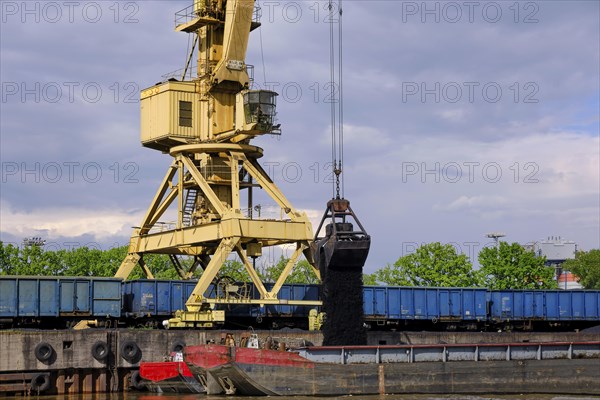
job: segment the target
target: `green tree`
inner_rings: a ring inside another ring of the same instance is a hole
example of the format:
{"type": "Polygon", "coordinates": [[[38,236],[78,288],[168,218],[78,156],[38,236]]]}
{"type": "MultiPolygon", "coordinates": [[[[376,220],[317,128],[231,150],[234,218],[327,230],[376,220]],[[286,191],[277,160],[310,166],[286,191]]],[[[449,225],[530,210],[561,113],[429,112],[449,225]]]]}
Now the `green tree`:
{"type": "Polygon", "coordinates": [[[101,267],[103,271],[100,276],[114,276],[127,254],[128,250],[128,246],[117,247],[111,248],[102,252],[101,267]]]}
{"type": "Polygon", "coordinates": [[[241,261],[228,259],[223,264],[217,276],[221,277],[225,276],[230,277],[233,281],[238,282],[250,282],[251,280],[249,275],[241,261]]]}
{"type": "Polygon", "coordinates": [[[18,257],[14,260],[15,264],[15,269],[14,273],[18,275],[37,276],[42,276],[49,275],[52,269],[47,266],[46,258],[44,255],[44,250],[39,246],[35,246],[26,246],[19,248],[18,257]]]}
{"type": "Polygon", "coordinates": [[[364,274],[363,272],[363,285],[367,285],[372,286],[378,285],[377,280],[376,273],[370,274],[364,274]]]}
{"type": "Polygon", "coordinates": [[[485,287],[493,289],[550,289],[557,288],[557,284],[554,278],[554,269],[545,266],[545,257],[536,256],[534,252],[524,249],[519,243],[514,243],[500,242],[498,247],[485,248],[480,251],[478,259],[481,267],[478,273],[485,287]]]}
{"type": "Polygon", "coordinates": [[[565,261],[562,265],[563,270],[568,270],[580,278],[579,282],[585,289],[600,289],[600,249],[593,249],[587,252],[577,252],[574,259],[565,261]]]}
{"type": "Polygon", "coordinates": [[[443,245],[438,242],[423,245],[416,250],[416,252],[399,258],[393,265],[388,265],[374,273],[376,280],[390,285],[411,286],[456,287],[469,287],[478,285],[477,277],[467,256],[463,254],[458,254],[453,246],[449,244],[443,245]]]}
{"type": "MultiPolygon", "coordinates": [[[[0,275],[63,276],[98,276],[111,277],[115,274],[127,252],[126,246],[104,250],[93,248],[84,247],[68,249],[46,250],[41,246],[29,246],[19,247],[11,245],[6,245],[0,242],[0,275]]],[[[142,269],[136,269],[130,278],[142,277],[142,269]]],[[[164,258],[168,261],[168,257],[164,258]]]]}
{"type": "Polygon", "coordinates": [[[99,249],[84,247],[80,247],[67,250],[62,249],[57,251],[44,251],[48,266],[50,275],[77,276],[112,276],[107,266],[102,265],[102,255],[104,251],[99,249]]]}
{"type": "MultiPolygon", "coordinates": [[[[296,263],[292,270],[291,274],[286,279],[285,283],[290,284],[311,284],[320,283],[312,267],[307,260],[303,259],[296,263]]],[[[275,282],[283,271],[289,260],[290,259],[281,255],[277,263],[265,269],[264,280],[267,282],[275,282]]]]}
{"type": "Polygon", "coordinates": [[[21,261],[19,248],[11,244],[6,244],[0,241],[0,275],[17,275],[20,267],[21,261]]]}

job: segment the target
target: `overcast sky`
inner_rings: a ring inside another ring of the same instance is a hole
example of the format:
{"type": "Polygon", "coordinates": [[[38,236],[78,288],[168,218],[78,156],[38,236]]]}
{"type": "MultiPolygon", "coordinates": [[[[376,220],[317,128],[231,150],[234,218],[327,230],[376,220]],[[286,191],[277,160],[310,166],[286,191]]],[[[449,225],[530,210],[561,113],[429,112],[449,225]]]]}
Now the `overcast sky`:
{"type": "MultiPolygon", "coordinates": [[[[372,272],[425,242],[453,243],[471,257],[490,241],[484,235],[495,230],[506,233],[506,240],[529,243],[556,236],[575,241],[581,249],[600,248],[600,151],[599,132],[600,10],[598,1],[456,2],[346,1],[344,5],[345,194],[373,239],[365,272],[372,272]]],[[[0,122],[1,146],[0,240],[19,244],[24,236],[41,236],[56,248],[95,243],[104,248],[127,243],[132,227],[140,221],[171,160],[169,156],[141,147],[139,140],[139,90],[162,80],[161,75],[184,67],[188,46],[188,34],[174,32],[174,14],[192,1],[23,2],[2,0],[0,37],[2,97],[0,122]]],[[[329,44],[326,2],[310,1],[262,1],[262,27],[252,33],[246,63],[255,65],[255,84],[279,91],[278,117],[283,129],[282,137],[264,136],[252,142],[265,149],[262,163],[292,203],[318,221],[332,192],[325,163],[330,162],[328,85],[329,77],[329,44]]]]}

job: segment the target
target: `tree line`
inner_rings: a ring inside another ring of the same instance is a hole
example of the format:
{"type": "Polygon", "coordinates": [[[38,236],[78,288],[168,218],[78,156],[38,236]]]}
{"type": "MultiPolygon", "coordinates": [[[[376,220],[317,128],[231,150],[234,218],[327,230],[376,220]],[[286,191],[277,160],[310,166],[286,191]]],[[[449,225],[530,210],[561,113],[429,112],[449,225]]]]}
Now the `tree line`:
{"type": "MultiPolygon", "coordinates": [[[[364,274],[363,281],[365,285],[388,285],[444,287],[486,287],[492,289],[556,289],[555,269],[545,265],[545,258],[537,255],[516,243],[500,242],[498,246],[481,249],[478,258],[480,268],[475,270],[467,255],[457,253],[453,245],[436,242],[422,245],[413,253],[399,257],[397,261],[377,270],[371,274],[364,274]]],[[[92,276],[107,277],[114,276],[127,252],[126,246],[103,250],[84,247],[67,250],[45,250],[40,246],[33,245],[20,247],[0,242],[0,275],[59,276],[92,276]]],[[[567,260],[562,267],[580,277],[580,283],[587,289],[600,289],[600,249],[594,249],[587,252],[577,252],[575,259],[567,260]]],[[[179,279],[167,255],[151,254],[143,258],[157,279],[179,279]]],[[[317,283],[318,280],[307,260],[300,260],[285,283],[317,283]]],[[[237,281],[249,281],[250,277],[241,262],[237,260],[227,260],[219,272],[220,276],[227,276],[237,281]]],[[[288,259],[282,256],[274,264],[256,271],[264,282],[274,282],[284,269],[288,259]]],[[[141,269],[136,268],[129,279],[143,278],[141,269]]],[[[181,260],[184,264],[192,260],[181,260]]],[[[202,272],[197,270],[196,277],[202,272]]]]}
{"type": "MultiPolygon", "coordinates": [[[[30,245],[21,247],[10,244],[5,244],[0,241],[0,275],[53,276],[80,276],[113,277],[127,254],[127,246],[117,247],[106,250],[84,247],[56,250],[45,250],[42,246],[30,245]]],[[[163,254],[145,254],[144,260],[151,270],[156,279],[180,279],[168,256],[163,254]]],[[[286,281],[288,283],[317,283],[318,280],[307,260],[300,260],[286,281]]],[[[250,281],[250,277],[242,263],[237,260],[226,260],[219,272],[220,276],[227,276],[237,281],[250,281]]],[[[266,282],[274,282],[286,266],[288,259],[282,256],[272,265],[257,271],[262,280],[266,282]]],[[[146,277],[140,268],[135,268],[128,279],[137,279],[146,277]]],[[[192,259],[180,259],[182,266],[186,267],[192,263],[192,259]]],[[[201,274],[201,270],[197,270],[194,275],[196,279],[201,274]]]]}

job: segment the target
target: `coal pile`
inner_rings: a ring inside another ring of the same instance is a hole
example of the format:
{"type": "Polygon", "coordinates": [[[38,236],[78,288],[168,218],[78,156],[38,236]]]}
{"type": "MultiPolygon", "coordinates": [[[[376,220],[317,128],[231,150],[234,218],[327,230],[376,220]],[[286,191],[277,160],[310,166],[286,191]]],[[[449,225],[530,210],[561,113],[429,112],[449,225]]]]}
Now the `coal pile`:
{"type": "Polygon", "coordinates": [[[320,266],[323,282],[323,306],[326,317],[322,328],[323,336],[323,345],[365,345],[367,341],[366,330],[363,325],[362,268],[343,269],[343,266],[330,266],[326,268],[320,266]]]}

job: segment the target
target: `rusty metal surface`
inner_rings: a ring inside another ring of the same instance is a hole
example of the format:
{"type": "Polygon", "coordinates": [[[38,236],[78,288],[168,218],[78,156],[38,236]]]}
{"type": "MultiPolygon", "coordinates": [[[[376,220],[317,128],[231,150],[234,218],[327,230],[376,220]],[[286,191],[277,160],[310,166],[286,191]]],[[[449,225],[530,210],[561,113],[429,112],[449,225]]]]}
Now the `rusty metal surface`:
{"type": "Polygon", "coordinates": [[[337,364],[361,364],[438,362],[481,361],[541,360],[558,359],[600,359],[600,341],[594,342],[558,342],[534,343],[463,344],[417,345],[385,346],[324,346],[299,349],[299,355],[314,362],[337,364]]]}
{"type": "MultiPolygon", "coordinates": [[[[465,393],[474,394],[497,393],[555,393],[600,394],[598,375],[600,368],[600,342],[579,343],[527,343],[472,345],[404,346],[385,346],[313,347],[300,351],[311,360],[294,353],[287,353],[271,350],[239,349],[231,348],[227,352],[224,346],[214,346],[218,354],[223,357],[211,367],[206,369],[208,375],[220,383],[225,392],[243,395],[319,395],[324,396],[411,393],[465,393]]],[[[195,348],[195,359],[203,359],[202,349],[211,352],[211,345],[195,348]]]]}

